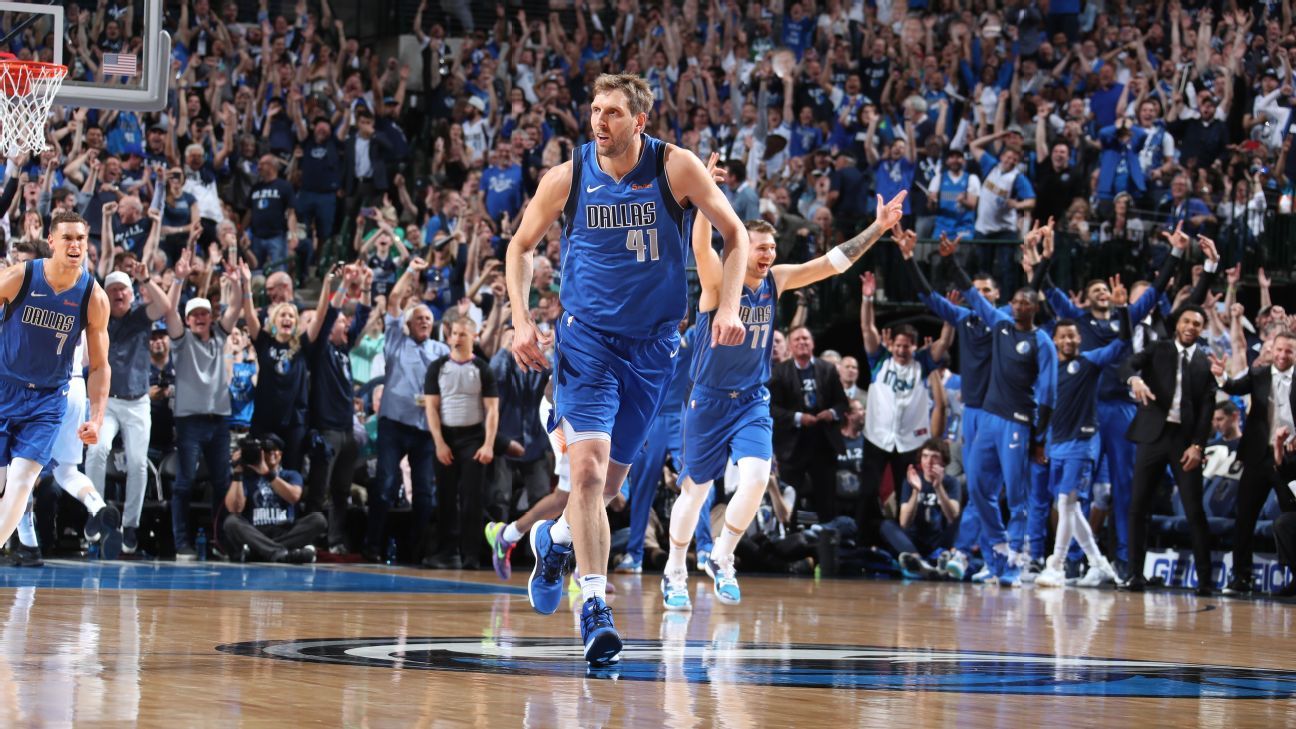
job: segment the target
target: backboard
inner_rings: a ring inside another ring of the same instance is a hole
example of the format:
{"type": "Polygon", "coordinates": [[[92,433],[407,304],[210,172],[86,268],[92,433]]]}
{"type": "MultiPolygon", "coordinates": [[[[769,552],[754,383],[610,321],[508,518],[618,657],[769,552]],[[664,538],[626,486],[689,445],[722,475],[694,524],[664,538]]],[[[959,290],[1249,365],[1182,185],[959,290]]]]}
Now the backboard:
{"type": "Polygon", "coordinates": [[[163,29],[163,0],[80,0],[54,0],[49,4],[0,1],[0,39],[8,38],[0,47],[26,59],[60,63],[68,67],[68,74],[54,102],[63,106],[138,111],[158,111],[166,106],[172,52],[170,35],[163,29]]]}

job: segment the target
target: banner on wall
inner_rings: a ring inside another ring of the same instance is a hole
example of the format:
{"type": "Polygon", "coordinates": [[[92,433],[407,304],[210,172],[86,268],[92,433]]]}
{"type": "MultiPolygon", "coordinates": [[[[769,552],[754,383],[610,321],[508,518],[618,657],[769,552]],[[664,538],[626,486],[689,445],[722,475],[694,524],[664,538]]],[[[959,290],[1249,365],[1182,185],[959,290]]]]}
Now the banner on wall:
{"type": "MultiPolygon", "coordinates": [[[[1148,551],[1144,566],[1144,577],[1150,581],[1154,578],[1162,578],[1165,586],[1195,588],[1198,583],[1193,555],[1190,550],[1168,550],[1164,551],[1148,551]]],[[[1276,555],[1256,553],[1253,560],[1253,583],[1257,592],[1270,592],[1286,586],[1292,579],[1292,573],[1277,561],[1276,555]]],[[[1212,552],[1212,579],[1216,588],[1221,590],[1227,583],[1232,573],[1232,554],[1228,552],[1212,552]]]]}

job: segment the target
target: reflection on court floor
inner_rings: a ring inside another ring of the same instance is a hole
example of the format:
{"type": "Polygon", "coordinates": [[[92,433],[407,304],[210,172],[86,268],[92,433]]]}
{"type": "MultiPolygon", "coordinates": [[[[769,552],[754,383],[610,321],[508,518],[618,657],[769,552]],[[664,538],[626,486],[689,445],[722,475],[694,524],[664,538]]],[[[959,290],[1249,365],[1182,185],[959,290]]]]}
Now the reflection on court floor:
{"type": "Polygon", "coordinates": [[[379,567],[352,566],[336,567],[322,565],[294,566],[259,564],[86,561],[48,560],[43,568],[0,568],[0,588],[33,587],[99,589],[224,590],[332,592],[390,592],[424,594],[525,594],[525,589],[505,585],[416,576],[379,567]]]}

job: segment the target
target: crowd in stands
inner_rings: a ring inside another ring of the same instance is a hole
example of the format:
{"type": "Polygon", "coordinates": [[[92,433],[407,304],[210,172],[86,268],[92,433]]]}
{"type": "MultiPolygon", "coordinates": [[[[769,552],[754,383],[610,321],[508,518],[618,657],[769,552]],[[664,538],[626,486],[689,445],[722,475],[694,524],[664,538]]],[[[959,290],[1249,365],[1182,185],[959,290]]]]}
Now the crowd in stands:
{"type": "MultiPolygon", "coordinates": [[[[355,39],[325,0],[168,1],[166,23],[175,41],[168,108],[159,114],[54,107],[46,153],[7,159],[10,204],[1,222],[9,264],[40,254],[50,213],[77,209],[91,222],[93,267],[111,298],[112,394],[100,446],[88,449],[87,475],[123,502],[127,552],[141,548],[141,518],[157,472],[171,508],[170,528],[142,549],[191,556],[201,526],[234,558],[299,559],[306,541],[338,555],[476,568],[487,555],[482,524],[512,519],[551,491],[555,457],[541,419],[549,378],[514,365],[502,255],[539,178],[585,141],[592,81],[604,71],[641,74],[657,97],[646,131],[706,158],[718,152],[728,175],[723,189],[742,219],[764,219],[775,227],[780,261],[809,261],[869,224],[877,201],[907,190],[905,227],[919,235],[914,260],[939,293],[954,286],[954,263],[1010,296],[1033,275],[1018,245],[1035,221],[1056,221],[1051,279],[1071,307],[1122,305],[1173,256],[1173,230],[1215,241],[1218,260],[1205,273],[1186,250],[1156,315],[1167,316],[1209,272],[1205,339],[1233,376],[1273,362],[1273,343],[1289,322],[1263,266],[1275,256],[1265,233],[1290,212],[1291,111],[1296,55],[1290,3],[1097,0],[730,1],[558,0],[548,3],[419,3],[412,22],[419,59],[399,61],[394,38],[355,39]]],[[[816,542],[858,546],[833,569],[872,563],[875,554],[952,549],[966,495],[960,472],[959,370],[953,330],[878,329],[888,305],[920,300],[902,248],[887,238],[866,258],[862,339],[835,343],[854,357],[816,350],[804,298],[786,298],[775,360],[834,365],[809,428],[775,432],[783,474],[739,559],[795,572],[840,561],[816,542]],[[871,377],[888,361],[920,370],[923,436],[897,436],[868,409],[871,377]]],[[[128,1],[68,6],[64,62],[75,80],[99,78],[104,54],[139,48],[144,27],[128,1]]],[[[1237,445],[1247,403],[1222,401],[1215,425],[1222,454],[1206,475],[1233,483],[1208,494],[1210,517],[1234,519],[1233,501],[1256,510],[1254,493],[1238,495],[1237,445]]],[[[556,224],[541,243],[528,304],[543,328],[561,316],[562,234],[556,224]]],[[[1096,487],[1089,519],[1106,542],[1125,515],[1096,487]]],[[[51,59],[52,41],[28,29],[9,43],[19,57],[51,59]]],[[[648,530],[649,561],[660,536],[660,502],[648,530]]],[[[1211,528],[1218,547],[1233,544],[1232,528],[1211,528]]],[[[1173,521],[1177,501],[1166,495],[1161,513],[1173,521]]]]}

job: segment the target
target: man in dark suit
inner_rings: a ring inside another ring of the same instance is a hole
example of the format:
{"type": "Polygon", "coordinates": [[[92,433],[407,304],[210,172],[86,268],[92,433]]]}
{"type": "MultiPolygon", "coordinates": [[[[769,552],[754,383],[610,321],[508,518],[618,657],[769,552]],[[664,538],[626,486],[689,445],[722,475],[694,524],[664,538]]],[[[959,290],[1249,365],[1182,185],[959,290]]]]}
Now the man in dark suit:
{"type": "MultiPolygon", "coordinates": [[[[1275,335],[1271,345],[1273,360],[1271,365],[1251,368],[1236,377],[1225,379],[1225,362],[1211,357],[1212,372],[1219,387],[1230,395],[1251,395],[1251,403],[1245,422],[1238,456],[1245,465],[1239,484],[1237,511],[1233,543],[1233,576],[1224,591],[1225,595],[1249,595],[1253,590],[1252,549],[1257,518],[1276,479],[1273,443],[1274,435],[1286,428],[1287,432],[1296,431],[1292,416],[1296,409],[1296,392],[1292,387],[1293,366],[1296,362],[1296,336],[1288,331],[1275,335]]],[[[1296,499],[1287,488],[1280,488],[1277,493],[1284,512],[1296,510],[1296,499]]]]}
{"type": "Polygon", "coordinates": [[[388,190],[390,185],[388,166],[390,145],[386,137],[375,133],[375,117],[367,107],[359,106],[354,113],[356,122],[355,131],[347,137],[344,146],[343,177],[342,186],[348,201],[347,220],[353,219],[360,207],[372,207],[381,201],[382,194],[388,190]]]}
{"type": "Polygon", "coordinates": [[[769,383],[771,413],[774,420],[774,445],[782,479],[803,493],[809,493],[820,522],[825,522],[837,515],[835,469],[838,455],[845,450],[839,425],[849,410],[849,402],[834,365],[813,357],[814,341],[808,329],[801,327],[792,331],[789,337],[789,347],[792,358],[775,366],[769,383]]]}
{"type": "Polygon", "coordinates": [[[1130,554],[1130,577],[1118,587],[1135,592],[1144,590],[1143,564],[1146,551],[1147,517],[1152,498],[1168,464],[1177,484],[1190,531],[1198,580],[1197,595],[1208,596],[1212,593],[1211,560],[1208,526],[1203,507],[1203,482],[1201,466],[1206,443],[1211,433],[1216,384],[1206,350],[1197,343],[1205,324],[1205,314],[1200,306],[1187,304],[1172,317],[1175,339],[1155,342],[1133,356],[1130,363],[1136,375],[1127,380],[1140,406],[1126,436],[1137,444],[1134,463],[1132,500],[1129,516],[1130,554]]]}

